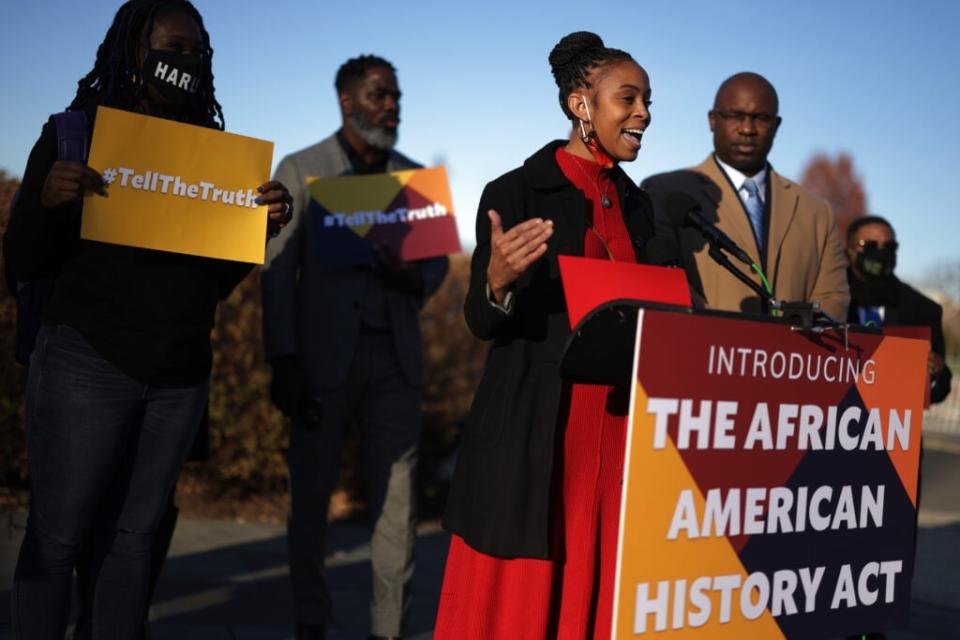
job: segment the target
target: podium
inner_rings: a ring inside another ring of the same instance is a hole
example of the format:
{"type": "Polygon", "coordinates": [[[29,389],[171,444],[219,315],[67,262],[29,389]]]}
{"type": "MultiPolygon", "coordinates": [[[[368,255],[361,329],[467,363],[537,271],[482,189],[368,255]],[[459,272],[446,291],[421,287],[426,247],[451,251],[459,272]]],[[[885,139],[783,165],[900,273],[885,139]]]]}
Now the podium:
{"type": "Polygon", "coordinates": [[[614,599],[613,638],[824,638],[886,630],[907,624],[913,563],[920,439],[928,345],[924,341],[870,330],[799,331],[775,319],[693,310],[687,306],[619,297],[599,304],[576,322],[561,365],[562,374],[572,382],[631,386],[614,599]]]}

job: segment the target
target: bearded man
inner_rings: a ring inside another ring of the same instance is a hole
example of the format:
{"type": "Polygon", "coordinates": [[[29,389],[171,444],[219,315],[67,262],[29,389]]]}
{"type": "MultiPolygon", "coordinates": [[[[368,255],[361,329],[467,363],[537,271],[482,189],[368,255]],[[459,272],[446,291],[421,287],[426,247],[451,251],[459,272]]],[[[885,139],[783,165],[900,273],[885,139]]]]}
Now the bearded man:
{"type": "Polygon", "coordinates": [[[331,596],[324,572],[326,525],[330,495],[339,477],[341,444],[347,428],[354,424],[360,429],[366,489],[373,529],[371,541],[372,576],[371,633],[374,638],[400,637],[410,598],[416,518],[414,484],[420,429],[424,367],[418,315],[428,297],[438,289],[448,269],[447,257],[405,262],[389,249],[375,248],[370,265],[335,266],[325,258],[317,227],[325,224],[322,213],[310,205],[307,180],[316,177],[374,174],[420,168],[418,164],[394,150],[400,118],[400,94],[394,67],[381,57],[366,55],[348,60],[340,68],[335,80],[343,126],[323,141],[282,159],[275,176],[289,186],[294,199],[293,221],[268,244],[262,280],[265,351],[273,370],[272,401],[292,421],[288,458],[291,497],[288,524],[289,561],[294,593],[298,640],[322,638],[333,624],[331,596]]]}

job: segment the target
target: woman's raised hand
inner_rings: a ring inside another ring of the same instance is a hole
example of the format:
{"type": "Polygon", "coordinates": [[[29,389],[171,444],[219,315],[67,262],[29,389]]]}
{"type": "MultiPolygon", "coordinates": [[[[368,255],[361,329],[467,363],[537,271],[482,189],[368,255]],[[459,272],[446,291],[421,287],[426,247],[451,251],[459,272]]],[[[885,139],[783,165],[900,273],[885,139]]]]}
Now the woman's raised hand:
{"type": "Polygon", "coordinates": [[[491,223],[491,249],[490,260],[487,270],[487,280],[492,296],[498,303],[502,303],[510,286],[537,260],[547,251],[547,241],[553,233],[553,221],[536,218],[525,221],[504,232],[499,214],[491,209],[487,212],[491,223]]]}

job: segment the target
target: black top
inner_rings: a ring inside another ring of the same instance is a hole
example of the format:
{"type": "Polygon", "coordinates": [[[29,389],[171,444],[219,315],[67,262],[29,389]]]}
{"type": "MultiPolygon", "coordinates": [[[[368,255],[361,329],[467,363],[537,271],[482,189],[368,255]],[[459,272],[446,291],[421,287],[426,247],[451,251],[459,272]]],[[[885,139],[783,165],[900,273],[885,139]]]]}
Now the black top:
{"type": "MultiPolygon", "coordinates": [[[[471,547],[491,556],[548,558],[551,493],[554,488],[553,469],[559,425],[566,417],[561,407],[563,384],[559,370],[564,346],[571,333],[557,260],[558,255],[583,256],[587,212],[592,206],[581,192],[564,176],[556,161],[555,153],[566,141],[553,141],[525,161],[524,165],[488,184],[481,197],[476,226],[476,248],[472,258],[470,282],[464,310],[468,326],[477,338],[493,341],[485,370],[464,427],[462,444],[444,518],[446,530],[461,536],[471,547]],[[554,221],[554,233],[547,243],[547,252],[513,284],[513,310],[509,316],[488,303],[486,271],[489,262],[491,229],[487,213],[490,208],[499,212],[505,230],[536,216],[554,221]]],[[[637,261],[645,263],[647,243],[654,235],[652,203],[619,167],[611,172],[637,261]]]]}
{"type": "MultiPolygon", "coordinates": [[[[848,314],[848,323],[859,324],[858,308],[862,306],[884,306],[883,325],[892,327],[899,326],[925,326],[931,329],[931,350],[942,357],[946,355],[941,306],[909,285],[892,276],[886,282],[870,284],[857,278],[849,267],[847,272],[851,293],[851,301],[848,314]]],[[[943,401],[951,391],[952,372],[946,364],[939,374],[931,379],[930,402],[935,403],[943,401]]]]}
{"type": "Polygon", "coordinates": [[[82,204],[72,204],[50,211],[40,205],[40,194],[47,175],[57,156],[57,131],[52,119],[46,123],[30,155],[16,204],[4,239],[4,254],[20,281],[58,273],[54,290],[42,317],[44,325],[65,324],[81,332],[95,350],[129,376],[145,383],[164,385],[194,384],[209,376],[212,358],[210,339],[218,300],[225,298],[253,267],[247,264],[123,246],[79,239],[82,204]]]}

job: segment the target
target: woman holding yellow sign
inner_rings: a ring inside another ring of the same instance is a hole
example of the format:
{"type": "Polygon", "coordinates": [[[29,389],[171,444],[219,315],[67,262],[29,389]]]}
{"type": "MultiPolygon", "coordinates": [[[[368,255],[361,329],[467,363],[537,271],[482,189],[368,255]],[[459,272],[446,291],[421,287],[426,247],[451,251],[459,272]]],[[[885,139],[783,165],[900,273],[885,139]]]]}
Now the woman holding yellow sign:
{"type": "Polygon", "coordinates": [[[646,262],[654,230],[652,204],[617,165],[636,159],[644,132],[650,123],[650,88],[647,73],[627,52],[608,48],[593,33],[581,32],[565,36],[549,55],[563,111],[573,125],[569,139],[552,142],[526,160],[523,166],[488,184],[481,199],[465,317],[475,336],[493,344],[465,429],[443,525],[452,535],[435,634],[437,639],[525,638],[609,638],[628,398],[624,388],[563,383],[558,366],[570,329],[557,266],[558,254],[628,262],[646,262]]]}
{"type": "MultiPolygon", "coordinates": [[[[29,519],[16,570],[12,599],[15,638],[64,638],[69,611],[72,574],[82,551],[92,544],[88,620],[78,636],[138,638],[147,601],[150,554],[153,536],[205,408],[212,356],[210,338],[216,306],[248,273],[252,265],[79,239],[82,198],[106,195],[104,179],[82,161],[63,159],[60,119],[54,117],[45,127],[31,153],[4,242],[5,259],[19,281],[29,284],[45,277],[52,279],[53,290],[44,305],[41,326],[31,354],[27,391],[27,432],[31,494],[29,519]]],[[[91,123],[99,105],[217,129],[224,129],[223,113],[214,93],[209,38],[197,9],[187,0],[129,0],[118,11],[96,57],[94,69],[82,79],[70,109],[83,113],[91,123]]],[[[268,234],[276,233],[290,218],[291,199],[284,185],[270,181],[258,187],[257,204],[268,206],[268,234]]]]}

